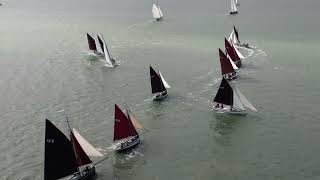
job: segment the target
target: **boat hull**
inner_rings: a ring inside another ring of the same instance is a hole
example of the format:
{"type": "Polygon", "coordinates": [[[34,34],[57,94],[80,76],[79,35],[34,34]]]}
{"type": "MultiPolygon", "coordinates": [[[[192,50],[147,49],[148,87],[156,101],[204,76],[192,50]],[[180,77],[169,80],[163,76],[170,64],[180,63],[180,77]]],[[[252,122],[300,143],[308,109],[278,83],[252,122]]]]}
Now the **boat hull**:
{"type": "Polygon", "coordinates": [[[233,73],[226,74],[222,76],[227,80],[231,80],[236,79],[237,75],[237,73],[235,72],[231,72],[233,73]]]}
{"type": "Polygon", "coordinates": [[[230,15],[234,15],[238,14],[237,10],[236,12],[230,12],[230,15]]]}
{"type": "Polygon", "coordinates": [[[219,108],[215,107],[213,108],[216,113],[221,114],[226,114],[224,113],[235,115],[247,115],[247,112],[244,110],[232,110],[229,108],[219,108]]]}
{"type": "Polygon", "coordinates": [[[159,17],[161,18],[156,18],[156,21],[162,21],[163,19],[163,17],[159,17]]]}
{"type": "Polygon", "coordinates": [[[165,92],[162,92],[158,94],[155,96],[154,96],[153,100],[154,100],[158,101],[163,99],[167,97],[168,96],[167,91],[163,91],[165,92]]]}
{"type": "Polygon", "coordinates": [[[91,168],[83,172],[82,172],[81,176],[79,173],[74,174],[71,178],[67,179],[69,180],[92,180],[96,177],[96,173],[95,168],[93,165],[91,168]]]}
{"type": "Polygon", "coordinates": [[[119,143],[117,143],[117,146],[115,150],[118,151],[123,151],[133,147],[140,143],[140,139],[138,135],[137,136],[133,136],[133,137],[119,143]]]}

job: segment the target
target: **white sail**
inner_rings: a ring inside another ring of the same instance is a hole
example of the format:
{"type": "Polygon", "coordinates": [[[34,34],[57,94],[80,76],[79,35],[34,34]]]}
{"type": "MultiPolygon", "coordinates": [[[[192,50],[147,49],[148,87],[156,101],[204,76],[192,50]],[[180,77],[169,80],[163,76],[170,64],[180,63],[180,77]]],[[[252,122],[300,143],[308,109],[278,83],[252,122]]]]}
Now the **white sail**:
{"type": "Polygon", "coordinates": [[[159,7],[158,9],[158,6],[155,4],[153,4],[152,11],[153,17],[154,19],[158,19],[162,17],[163,16],[161,11],[159,7]]]}
{"type": "Polygon", "coordinates": [[[234,90],[238,95],[241,101],[244,106],[245,107],[255,112],[257,112],[257,110],[246,98],[240,91],[239,89],[235,87],[234,90]]]}
{"type": "Polygon", "coordinates": [[[228,58],[230,62],[231,63],[234,70],[238,70],[239,69],[233,61],[229,58],[228,58]]]}
{"type": "Polygon", "coordinates": [[[237,8],[235,2],[235,0],[231,0],[231,12],[237,12],[237,8]]]}
{"type": "Polygon", "coordinates": [[[235,2],[236,6],[240,6],[240,4],[239,0],[235,0],[235,2]]]}
{"type": "Polygon", "coordinates": [[[171,87],[165,80],[162,75],[160,71],[159,70],[159,74],[163,83],[166,89],[167,88],[171,88],[171,87]]]}
{"type": "Polygon", "coordinates": [[[245,58],[235,46],[233,46],[237,54],[240,58],[240,59],[244,59],[245,58]]]}
{"type": "Polygon", "coordinates": [[[94,147],[85,139],[76,131],[77,130],[73,128],[72,131],[75,137],[81,146],[82,148],[88,156],[97,157],[103,157],[103,154],[100,152],[94,147]]]}
{"type": "Polygon", "coordinates": [[[238,95],[235,91],[233,87],[233,108],[237,110],[245,110],[245,109],[241,101],[239,96],[238,95]]]}
{"type": "Polygon", "coordinates": [[[161,10],[159,4],[158,6],[160,17],[163,17],[163,14],[161,10]]]}
{"type": "Polygon", "coordinates": [[[128,115],[133,125],[136,129],[144,129],[140,122],[135,118],[131,112],[131,111],[128,110],[128,115]]]}
{"type": "Polygon", "coordinates": [[[229,42],[232,43],[234,42],[234,30],[233,30],[230,35],[228,39],[229,42]]]}
{"type": "Polygon", "coordinates": [[[104,54],[104,53],[101,46],[100,45],[98,38],[98,35],[93,36],[96,37],[94,39],[96,44],[97,50],[99,53],[104,54]]]}
{"type": "Polygon", "coordinates": [[[113,63],[111,61],[111,57],[109,55],[106,45],[105,40],[103,43],[104,53],[105,51],[105,56],[106,66],[109,67],[114,67],[113,63]]]}

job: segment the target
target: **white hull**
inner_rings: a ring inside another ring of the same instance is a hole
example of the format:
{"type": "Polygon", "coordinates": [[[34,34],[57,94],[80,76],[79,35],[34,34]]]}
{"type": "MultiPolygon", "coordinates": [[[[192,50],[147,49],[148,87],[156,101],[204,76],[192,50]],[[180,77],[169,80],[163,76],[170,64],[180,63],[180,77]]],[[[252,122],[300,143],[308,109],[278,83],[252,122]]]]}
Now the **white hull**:
{"type": "Polygon", "coordinates": [[[236,78],[237,77],[237,73],[235,72],[231,72],[233,73],[226,74],[222,76],[227,80],[232,80],[236,78]]]}
{"type": "Polygon", "coordinates": [[[118,151],[122,151],[130,148],[136,145],[140,142],[140,140],[138,136],[134,136],[130,137],[124,140],[120,140],[122,141],[116,143],[115,146],[116,146],[115,150],[118,151]]]}
{"type": "Polygon", "coordinates": [[[226,114],[241,115],[247,115],[247,112],[244,110],[232,110],[228,107],[224,108],[218,108],[214,107],[213,110],[217,113],[221,114],[228,113],[226,114]]]}

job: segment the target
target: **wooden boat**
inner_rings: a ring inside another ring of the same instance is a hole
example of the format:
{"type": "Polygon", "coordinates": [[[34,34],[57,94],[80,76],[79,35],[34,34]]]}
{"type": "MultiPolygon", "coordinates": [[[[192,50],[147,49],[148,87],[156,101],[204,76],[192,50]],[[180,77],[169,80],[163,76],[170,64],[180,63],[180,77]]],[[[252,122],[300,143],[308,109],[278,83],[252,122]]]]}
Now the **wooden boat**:
{"type": "Polygon", "coordinates": [[[248,110],[254,111],[255,112],[257,111],[255,107],[249,102],[236,86],[231,87],[227,80],[223,77],[218,91],[213,101],[213,109],[218,113],[224,113],[240,115],[246,115],[248,110]]]}
{"type": "Polygon", "coordinates": [[[151,84],[152,94],[154,94],[155,95],[153,99],[156,100],[161,100],[167,97],[167,89],[165,88],[171,88],[167,82],[165,80],[162,75],[160,70],[158,74],[150,65],[150,76],[151,84]]]}
{"type": "Polygon", "coordinates": [[[140,129],[144,128],[142,126],[129,110],[127,108],[127,115],[119,108],[117,104],[115,104],[115,110],[114,131],[114,137],[113,139],[116,152],[117,151],[122,151],[130,148],[138,144],[140,141],[139,135],[136,129],[140,129]]]}
{"type": "Polygon", "coordinates": [[[70,140],[50,121],[46,118],[45,141],[45,151],[44,180],[54,180],[66,177],[69,180],[88,180],[95,177],[95,166],[88,156],[86,152],[88,152],[93,156],[99,157],[104,156],[99,152],[90,144],[75,130],[71,132],[70,126],[68,125],[70,133],[70,140]]]}

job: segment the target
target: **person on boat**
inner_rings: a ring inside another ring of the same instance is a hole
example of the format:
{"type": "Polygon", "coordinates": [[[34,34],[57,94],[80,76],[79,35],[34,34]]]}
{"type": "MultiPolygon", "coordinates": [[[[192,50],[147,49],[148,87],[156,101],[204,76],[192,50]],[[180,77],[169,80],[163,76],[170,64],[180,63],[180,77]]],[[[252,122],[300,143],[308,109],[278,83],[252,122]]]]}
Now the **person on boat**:
{"type": "Polygon", "coordinates": [[[218,102],[215,106],[215,108],[219,108],[219,104],[218,102]]]}
{"type": "Polygon", "coordinates": [[[223,105],[222,103],[220,109],[223,109],[224,108],[223,105]]]}

